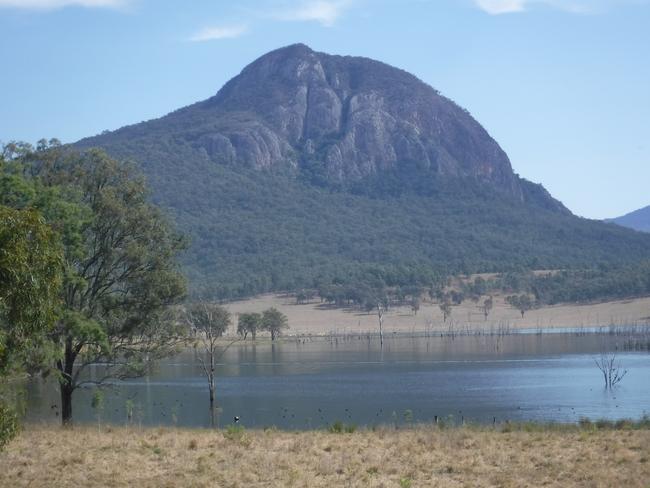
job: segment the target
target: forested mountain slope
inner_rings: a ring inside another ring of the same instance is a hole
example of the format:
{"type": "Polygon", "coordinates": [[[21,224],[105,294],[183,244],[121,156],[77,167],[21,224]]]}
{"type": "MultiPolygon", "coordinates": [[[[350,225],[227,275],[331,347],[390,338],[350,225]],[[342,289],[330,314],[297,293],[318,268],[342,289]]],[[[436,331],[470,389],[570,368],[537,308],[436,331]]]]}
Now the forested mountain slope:
{"type": "Polygon", "coordinates": [[[224,298],[267,291],[309,287],[325,282],[404,283],[430,283],[446,273],[536,268],[582,267],[600,263],[622,263],[650,257],[650,237],[609,224],[577,218],[540,186],[516,176],[507,155],[470,114],[409,73],[366,58],[326,55],[299,44],[273,51],[250,64],[213,97],[162,117],[82,140],[76,147],[102,147],[115,157],[134,159],[141,165],[153,190],[153,200],[169,210],[193,242],[184,260],[195,290],[206,290],[224,298]]]}

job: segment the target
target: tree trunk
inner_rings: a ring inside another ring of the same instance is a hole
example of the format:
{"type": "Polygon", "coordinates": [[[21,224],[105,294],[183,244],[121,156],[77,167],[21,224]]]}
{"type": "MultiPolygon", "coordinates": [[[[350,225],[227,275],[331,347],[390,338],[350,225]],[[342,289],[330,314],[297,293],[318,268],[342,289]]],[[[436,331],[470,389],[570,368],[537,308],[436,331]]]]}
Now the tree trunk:
{"type": "Polygon", "coordinates": [[[73,368],[76,357],[71,338],[66,340],[63,362],[59,360],[58,368],[62,374],[59,384],[61,401],[61,418],[63,426],[68,426],[72,424],[72,395],[75,389],[73,382],[73,368]]]}
{"type": "Polygon", "coordinates": [[[70,426],[72,423],[72,394],[74,390],[70,385],[68,381],[60,384],[61,404],[61,412],[62,424],[65,426],[70,426]]]}

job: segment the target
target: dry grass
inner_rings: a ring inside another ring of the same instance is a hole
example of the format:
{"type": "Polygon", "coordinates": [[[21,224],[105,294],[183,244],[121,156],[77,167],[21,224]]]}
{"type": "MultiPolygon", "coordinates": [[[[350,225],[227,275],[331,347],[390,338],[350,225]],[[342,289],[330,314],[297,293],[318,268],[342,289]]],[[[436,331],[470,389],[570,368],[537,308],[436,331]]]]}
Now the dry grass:
{"type": "MultiPolygon", "coordinates": [[[[650,320],[650,297],[593,304],[579,305],[574,304],[551,306],[528,311],[523,319],[518,311],[507,304],[501,296],[495,296],[494,307],[486,321],[477,303],[467,300],[461,305],[453,307],[452,320],[456,328],[488,329],[519,328],[590,327],[599,326],[645,324],[650,320]]],[[[232,314],[260,311],[273,306],[288,316],[290,327],[289,334],[308,334],[315,335],[377,332],[377,316],[354,310],[326,307],[317,302],[297,305],[294,298],[274,295],[264,295],[259,297],[230,303],[226,305],[232,314]]],[[[414,316],[409,307],[394,307],[385,315],[384,328],[385,332],[422,333],[429,327],[431,331],[449,330],[449,321],[444,323],[438,303],[422,303],[419,313],[414,316]]]]}
{"type": "Polygon", "coordinates": [[[398,431],[386,429],[340,434],[317,431],[304,432],[254,431],[237,432],[160,429],[130,430],[120,428],[101,431],[88,427],[65,430],[42,427],[31,427],[14,440],[0,456],[0,485],[9,487],[120,486],[156,487],[175,486],[262,487],[419,487],[426,486],[519,487],[524,486],[647,487],[650,479],[650,430],[597,431],[549,428],[504,432],[483,428],[461,428],[442,430],[432,427],[420,427],[398,431]]]}

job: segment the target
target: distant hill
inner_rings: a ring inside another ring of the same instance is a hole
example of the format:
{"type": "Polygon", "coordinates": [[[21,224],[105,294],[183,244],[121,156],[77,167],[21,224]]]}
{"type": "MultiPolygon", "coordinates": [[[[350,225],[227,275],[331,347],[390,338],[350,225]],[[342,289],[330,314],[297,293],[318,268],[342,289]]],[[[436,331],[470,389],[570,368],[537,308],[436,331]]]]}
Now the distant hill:
{"type": "Polygon", "coordinates": [[[613,222],[621,226],[645,232],[650,232],[650,206],[634,211],[620,217],[606,220],[609,222],[613,222]]]}
{"type": "Polygon", "coordinates": [[[78,141],[77,148],[102,147],[114,156],[139,161],[152,187],[154,201],[168,209],[194,241],[185,261],[195,290],[208,290],[222,297],[247,295],[260,292],[313,286],[325,282],[427,283],[448,272],[498,271],[507,269],[568,267],[631,261],[650,256],[650,238],[613,225],[577,218],[542,187],[515,175],[508,157],[484,128],[466,111],[409,73],[371,59],[323,54],[298,44],[268,53],[245,68],[213,97],[162,117],[78,141]]]}

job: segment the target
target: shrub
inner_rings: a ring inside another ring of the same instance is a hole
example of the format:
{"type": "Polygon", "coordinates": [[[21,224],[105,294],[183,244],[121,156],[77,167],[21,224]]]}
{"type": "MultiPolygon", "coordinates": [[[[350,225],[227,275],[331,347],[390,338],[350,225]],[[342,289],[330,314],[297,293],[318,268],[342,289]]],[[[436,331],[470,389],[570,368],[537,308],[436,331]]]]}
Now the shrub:
{"type": "Polygon", "coordinates": [[[18,416],[14,411],[5,405],[0,404],[0,450],[2,450],[7,443],[17,435],[19,429],[18,416]]]}

